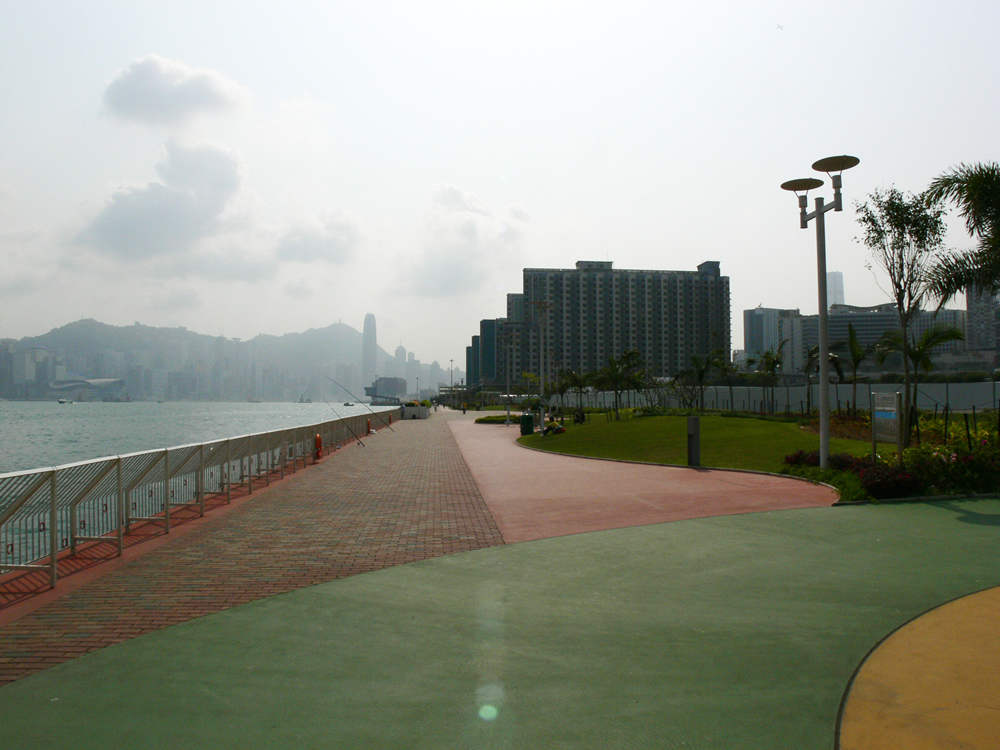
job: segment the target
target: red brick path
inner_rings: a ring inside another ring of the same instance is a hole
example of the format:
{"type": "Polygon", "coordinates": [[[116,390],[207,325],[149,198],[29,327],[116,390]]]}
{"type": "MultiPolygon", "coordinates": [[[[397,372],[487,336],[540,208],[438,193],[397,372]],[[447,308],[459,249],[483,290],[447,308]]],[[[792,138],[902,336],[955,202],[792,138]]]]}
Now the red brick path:
{"type": "Polygon", "coordinates": [[[302,587],[409,562],[497,545],[504,542],[443,418],[430,419],[405,421],[366,439],[366,447],[352,446],[244,501],[243,505],[184,533],[0,628],[0,685],[105,646],[210,613],[302,587]]]}

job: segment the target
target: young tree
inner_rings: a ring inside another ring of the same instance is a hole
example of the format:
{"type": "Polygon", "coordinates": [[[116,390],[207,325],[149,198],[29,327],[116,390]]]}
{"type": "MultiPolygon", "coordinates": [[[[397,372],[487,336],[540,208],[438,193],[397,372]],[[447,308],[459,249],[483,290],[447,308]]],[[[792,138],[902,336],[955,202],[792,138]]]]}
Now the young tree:
{"type": "Polygon", "coordinates": [[[587,389],[591,384],[593,379],[593,374],[567,370],[560,373],[560,380],[566,383],[569,390],[576,391],[578,398],[578,409],[582,411],[584,394],[587,389]]]}
{"type": "Polygon", "coordinates": [[[928,270],[943,245],[944,223],[942,217],[944,210],[938,203],[925,197],[911,195],[906,197],[894,187],[884,192],[877,190],[870,195],[868,203],[856,204],[858,215],[857,219],[864,233],[861,241],[868,247],[876,264],[886,273],[889,283],[889,294],[896,308],[900,321],[904,384],[904,447],[908,446],[911,388],[908,349],[909,342],[908,327],[911,320],[918,312],[929,291],[928,270]]]}
{"type": "Polygon", "coordinates": [[[724,349],[716,349],[712,354],[715,361],[715,366],[720,375],[728,385],[729,395],[730,410],[734,411],[734,379],[739,369],[731,362],[727,353],[724,349]]]}
{"type": "MultiPolygon", "coordinates": [[[[937,324],[924,332],[917,341],[910,341],[905,351],[914,370],[913,385],[915,394],[918,383],[918,373],[922,371],[928,373],[932,371],[933,367],[931,356],[932,350],[944,344],[954,341],[965,340],[962,332],[953,326],[942,324],[937,324]]],[[[902,331],[896,330],[886,332],[876,346],[878,351],[877,361],[882,364],[888,355],[897,352],[901,353],[905,350],[902,345],[902,331]]]]}
{"type": "Polygon", "coordinates": [[[766,351],[761,354],[757,364],[760,370],[765,373],[767,377],[767,381],[770,386],[770,411],[775,412],[775,390],[777,379],[777,373],[782,368],[783,360],[783,355],[782,351],[788,339],[781,341],[777,348],[766,351]]]}
{"type": "Polygon", "coordinates": [[[631,399],[631,392],[641,389],[644,378],[643,371],[643,362],[641,354],[637,349],[632,349],[624,352],[619,358],[619,362],[623,371],[624,377],[623,388],[629,392],[629,406],[631,409],[632,404],[631,399]]]}
{"type": "MultiPolygon", "coordinates": [[[[806,376],[807,382],[807,413],[811,415],[811,376],[814,372],[818,373],[820,361],[819,354],[819,346],[815,345],[809,349],[803,371],[806,376]]],[[[833,346],[828,353],[828,361],[837,373],[839,382],[843,382],[843,369],[841,360],[836,350],[836,346],[833,346]]]]}
{"type": "Polygon", "coordinates": [[[628,374],[620,359],[609,356],[607,365],[598,372],[595,383],[599,388],[612,390],[614,394],[615,419],[620,420],[620,396],[626,385],[628,374]]]}
{"type": "Polygon", "coordinates": [[[875,348],[872,344],[865,346],[860,343],[852,323],[848,322],[848,340],[836,343],[831,349],[842,355],[841,359],[850,367],[852,374],[852,402],[853,416],[857,416],[857,373],[864,361],[871,355],[875,348]]]}
{"type": "Polygon", "coordinates": [[[712,355],[705,356],[699,355],[691,355],[691,366],[688,372],[697,385],[698,393],[698,407],[699,411],[705,411],[705,392],[707,380],[712,370],[716,365],[716,358],[712,355]]]}
{"type": "Polygon", "coordinates": [[[969,165],[961,164],[933,180],[925,193],[925,199],[932,204],[941,201],[954,202],[965,221],[970,237],[979,238],[975,250],[953,253],[941,259],[930,271],[930,285],[933,293],[944,303],[956,294],[971,287],[977,291],[992,294],[1000,294],[1000,166],[995,162],[969,165]]]}

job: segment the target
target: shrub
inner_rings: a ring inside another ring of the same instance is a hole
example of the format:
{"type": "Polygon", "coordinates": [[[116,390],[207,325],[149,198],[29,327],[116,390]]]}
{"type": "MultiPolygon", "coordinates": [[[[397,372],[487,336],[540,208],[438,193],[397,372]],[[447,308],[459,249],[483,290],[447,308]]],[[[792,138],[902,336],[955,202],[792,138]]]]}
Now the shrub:
{"type": "Polygon", "coordinates": [[[883,463],[875,463],[858,469],[857,474],[864,488],[874,499],[886,499],[912,497],[922,494],[925,484],[905,467],[899,467],[883,463]]]}
{"type": "MultiPolygon", "coordinates": [[[[498,415],[491,415],[478,418],[475,421],[476,424],[504,424],[506,421],[506,414],[502,414],[498,415]]],[[[518,423],[521,415],[511,414],[511,423],[518,423]]]]}
{"type": "Polygon", "coordinates": [[[939,446],[923,446],[909,449],[903,454],[904,465],[922,480],[932,494],[975,493],[995,492],[1000,484],[1000,452],[993,441],[983,437],[970,453],[966,446],[950,448],[939,446]]]}
{"type": "Polygon", "coordinates": [[[870,494],[866,491],[861,481],[856,474],[848,471],[824,470],[817,467],[801,464],[782,467],[781,473],[798,477],[830,485],[837,489],[842,502],[862,502],[872,499],[870,494]]]}
{"type": "MultiPolygon", "coordinates": [[[[831,454],[829,460],[828,471],[835,473],[847,473],[856,477],[865,496],[876,499],[885,499],[915,496],[921,494],[925,484],[906,467],[900,468],[886,463],[878,462],[873,464],[869,458],[853,456],[847,453],[831,454]]],[[[789,466],[819,469],[819,451],[801,451],[785,456],[785,463],[789,466]]],[[[837,485],[833,480],[831,484],[837,485]]]]}

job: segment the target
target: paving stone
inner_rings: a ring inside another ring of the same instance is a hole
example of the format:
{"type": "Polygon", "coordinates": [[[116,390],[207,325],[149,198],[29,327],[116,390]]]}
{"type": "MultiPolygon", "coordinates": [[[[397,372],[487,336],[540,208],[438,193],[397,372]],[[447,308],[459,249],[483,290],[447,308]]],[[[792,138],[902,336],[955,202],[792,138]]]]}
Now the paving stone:
{"type": "Polygon", "coordinates": [[[428,420],[405,421],[366,439],[364,447],[353,445],[329,456],[316,465],[287,475],[229,512],[167,542],[0,628],[0,684],[18,679],[80,655],[147,632],[283,592],[406,563],[505,543],[470,473],[443,414],[428,420]]]}

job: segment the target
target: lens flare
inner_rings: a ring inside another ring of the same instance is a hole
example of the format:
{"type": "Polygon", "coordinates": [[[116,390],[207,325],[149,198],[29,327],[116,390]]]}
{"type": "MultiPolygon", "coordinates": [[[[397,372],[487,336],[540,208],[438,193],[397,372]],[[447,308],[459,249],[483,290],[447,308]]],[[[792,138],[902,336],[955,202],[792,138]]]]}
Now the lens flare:
{"type": "Polygon", "coordinates": [[[492,705],[486,704],[481,707],[479,711],[479,717],[486,721],[492,721],[498,717],[498,709],[492,705]]]}

